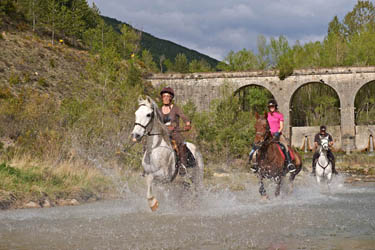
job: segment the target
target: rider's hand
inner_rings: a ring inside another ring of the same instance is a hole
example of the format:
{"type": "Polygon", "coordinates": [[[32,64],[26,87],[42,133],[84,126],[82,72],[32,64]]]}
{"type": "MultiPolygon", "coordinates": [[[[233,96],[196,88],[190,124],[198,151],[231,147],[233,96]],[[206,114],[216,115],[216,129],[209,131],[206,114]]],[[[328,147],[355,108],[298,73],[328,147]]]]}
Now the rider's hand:
{"type": "Polygon", "coordinates": [[[166,127],[169,129],[167,130],[173,131],[174,130],[174,126],[170,125],[166,127]]]}
{"type": "Polygon", "coordinates": [[[191,129],[191,125],[190,124],[186,124],[184,128],[185,131],[189,131],[191,129]]]}
{"type": "Polygon", "coordinates": [[[274,135],[273,135],[276,140],[279,140],[280,138],[280,132],[275,132],[274,135]]]}

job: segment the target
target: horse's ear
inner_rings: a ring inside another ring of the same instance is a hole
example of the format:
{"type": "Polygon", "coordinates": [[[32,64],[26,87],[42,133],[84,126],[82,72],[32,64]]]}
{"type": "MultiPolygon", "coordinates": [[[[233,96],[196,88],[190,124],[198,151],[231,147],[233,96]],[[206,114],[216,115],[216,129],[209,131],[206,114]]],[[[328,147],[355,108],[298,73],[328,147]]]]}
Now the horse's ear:
{"type": "Polygon", "coordinates": [[[264,115],[264,119],[267,119],[268,115],[267,111],[265,111],[264,115]]]}
{"type": "Polygon", "coordinates": [[[152,99],[150,98],[152,97],[146,96],[146,100],[151,104],[153,103],[152,99]]]}
{"type": "Polygon", "coordinates": [[[260,117],[258,113],[259,112],[255,112],[255,118],[258,120],[260,117]]]}
{"type": "Polygon", "coordinates": [[[140,96],[139,94],[138,101],[140,103],[144,100],[141,94],[140,96]]]}

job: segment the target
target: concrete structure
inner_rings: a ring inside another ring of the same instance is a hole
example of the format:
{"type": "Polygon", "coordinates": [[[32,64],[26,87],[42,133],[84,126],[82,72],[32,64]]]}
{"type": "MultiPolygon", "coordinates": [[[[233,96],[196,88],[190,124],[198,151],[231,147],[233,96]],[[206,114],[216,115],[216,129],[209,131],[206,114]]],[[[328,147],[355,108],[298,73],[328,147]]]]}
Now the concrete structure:
{"type": "MultiPolygon", "coordinates": [[[[252,85],[256,85],[264,87],[270,91],[279,104],[279,109],[285,116],[285,133],[288,137],[292,131],[292,144],[295,146],[300,146],[298,137],[305,136],[303,129],[297,129],[290,130],[290,123],[289,112],[292,98],[298,89],[307,84],[317,82],[323,82],[335,90],[340,101],[341,124],[336,138],[334,139],[339,141],[339,144],[342,149],[349,152],[355,149],[362,149],[365,145],[362,133],[362,127],[355,128],[354,111],[354,105],[355,97],[361,87],[370,82],[375,81],[375,67],[337,67],[339,68],[295,70],[293,75],[284,80],[279,80],[277,71],[230,72],[179,74],[155,74],[147,78],[154,86],[167,85],[173,87],[176,91],[176,100],[183,103],[190,100],[197,106],[198,110],[207,110],[212,100],[221,98],[226,95],[234,93],[240,89],[252,85]]],[[[313,128],[315,134],[317,130],[313,128]]]]}

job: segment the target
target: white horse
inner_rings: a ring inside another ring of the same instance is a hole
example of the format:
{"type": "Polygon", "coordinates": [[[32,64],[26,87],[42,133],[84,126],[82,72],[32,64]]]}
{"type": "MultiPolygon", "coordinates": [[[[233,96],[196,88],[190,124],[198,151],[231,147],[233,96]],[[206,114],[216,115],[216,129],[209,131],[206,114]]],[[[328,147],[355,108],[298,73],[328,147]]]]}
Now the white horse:
{"type": "MultiPolygon", "coordinates": [[[[167,127],[161,122],[161,114],[155,102],[148,96],[144,99],[140,96],[138,99],[139,107],[135,113],[135,124],[132,133],[132,138],[133,142],[138,142],[145,136],[147,136],[146,149],[142,161],[142,165],[144,169],[144,175],[146,179],[147,187],[147,197],[149,205],[152,211],[155,211],[158,207],[158,200],[152,195],[152,184],[154,179],[164,182],[170,182],[174,180],[177,175],[176,160],[176,155],[171,144],[167,127]]],[[[203,184],[203,170],[204,166],[202,156],[194,144],[186,142],[186,145],[194,157],[192,161],[188,160],[187,173],[185,178],[190,178],[195,188],[195,191],[199,191],[203,184]]]]}
{"type": "Polygon", "coordinates": [[[327,153],[329,149],[329,143],[328,138],[324,138],[322,139],[318,149],[319,155],[319,157],[316,163],[316,180],[319,185],[321,181],[325,179],[326,180],[328,185],[330,184],[332,177],[332,164],[328,158],[327,153]]]}

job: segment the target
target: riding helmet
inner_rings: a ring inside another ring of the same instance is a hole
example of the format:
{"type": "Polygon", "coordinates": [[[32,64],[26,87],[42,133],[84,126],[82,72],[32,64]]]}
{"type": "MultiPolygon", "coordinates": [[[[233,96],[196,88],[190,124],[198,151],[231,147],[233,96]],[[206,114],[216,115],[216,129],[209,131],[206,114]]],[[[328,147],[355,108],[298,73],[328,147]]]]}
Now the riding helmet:
{"type": "Polygon", "coordinates": [[[174,90],[170,87],[165,87],[161,90],[160,94],[161,96],[165,93],[169,93],[172,97],[173,99],[174,95],[174,90]]]}
{"type": "Polygon", "coordinates": [[[326,131],[326,126],[322,125],[321,124],[320,129],[321,132],[326,131]]]}
{"type": "Polygon", "coordinates": [[[276,109],[278,105],[276,101],[277,100],[272,99],[268,101],[268,107],[273,106],[275,106],[276,109]]]}

